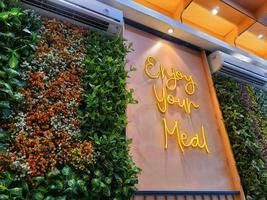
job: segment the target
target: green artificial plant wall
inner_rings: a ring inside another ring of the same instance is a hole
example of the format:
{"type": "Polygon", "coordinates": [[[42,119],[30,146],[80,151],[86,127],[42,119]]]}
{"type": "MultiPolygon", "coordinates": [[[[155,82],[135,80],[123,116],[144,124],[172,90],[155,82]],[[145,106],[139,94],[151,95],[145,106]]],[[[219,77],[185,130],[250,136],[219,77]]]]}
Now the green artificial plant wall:
{"type": "Polygon", "coordinates": [[[228,133],[237,165],[244,191],[246,195],[247,199],[260,200],[265,200],[267,197],[267,169],[266,171],[267,163],[267,93],[251,86],[247,86],[231,79],[216,75],[214,78],[215,86],[228,133]]]}
{"type": "Polygon", "coordinates": [[[126,80],[128,73],[125,69],[125,56],[130,50],[130,46],[126,46],[123,40],[118,37],[106,37],[100,34],[90,34],[86,41],[87,56],[85,60],[85,75],[83,81],[85,90],[83,95],[85,104],[81,111],[82,131],[81,138],[87,138],[93,141],[94,148],[98,155],[96,158],[93,169],[91,189],[93,192],[93,199],[115,199],[119,200],[124,199],[129,199],[135,190],[135,185],[137,182],[137,176],[139,169],[135,166],[129,153],[129,145],[130,141],[125,138],[125,132],[127,120],[126,109],[128,103],[135,103],[132,97],[132,92],[126,89],[126,80]]]}
{"type": "Polygon", "coordinates": [[[74,200],[78,199],[99,200],[123,200],[130,199],[136,189],[137,177],[139,170],[135,165],[129,152],[130,141],[126,139],[125,133],[127,121],[126,108],[128,103],[135,103],[132,97],[132,91],[126,90],[126,80],[128,73],[125,69],[125,57],[130,48],[121,37],[109,37],[99,33],[91,32],[80,27],[57,20],[41,18],[33,14],[32,11],[21,9],[15,1],[0,0],[0,120],[0,199],[47,200],[74,200]]]}
{"type": "Polygon", "coordinates": [[[25,84],[21,81],[20,65],[23,61],[32,59],[34,55],[35,47],[37,40],[38,42],[37,32],[40,27],[40,20],[29,10],[23,10],[17,6],[16,1],[8,0],[0,0],[0,118],[1,122],[10,116],[13,103],[22,101],[22,97],[18,90],[18,89],[25,84]]]}

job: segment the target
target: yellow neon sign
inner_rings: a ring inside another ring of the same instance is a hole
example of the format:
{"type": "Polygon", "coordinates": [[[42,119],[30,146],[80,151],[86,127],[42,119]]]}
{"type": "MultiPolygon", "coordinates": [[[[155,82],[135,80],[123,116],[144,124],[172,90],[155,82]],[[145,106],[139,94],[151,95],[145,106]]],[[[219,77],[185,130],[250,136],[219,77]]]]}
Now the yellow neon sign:
{"type": "MultiPolygon", "coordinates": [[[[178,83],[180,81],[185,81],[184,90],[186,94],[191,96],[195,93],[197,85],[192,76],[189,76],[180,71],[173,68],[169,71],[163,67],[165,66],[159,63],[159,70],[156,72],[154,72],[156,67],[157,62],[155,58],[151,56],[148,56],[145,62],[145,66],[144,70],[146,75],[151,79],[161,79],[162,85],[161,92],[158,92],[155,83],[152,87],[154,96],[155,96],[157,108],[161,113],[165,114],[167,110],[167,105],[173,105],[177,107],[182,109],[186,114],[190,115],[193,108],[194,109],[199,109],[200,105],[192,101],[186,96],[185,100],[168,93],[169,90],[171,92],[177,89],[178,83]]],[[[184,154],[185,148],[197,148],[203,150],[207,153],[210,153],[207,142],[204,126],[202,125],[200,129],[200,134],[196,133],[190,138],[187,134],[180,131],[179,125],[178,121],[175,121],[173,128],[169,130],[167,119],[163,117],[164,139],[164,148],[167,149],[168,147],[168,136],[176,135],[176,139],[179,148],[184,154]]]]}
{"type": "Polygon", "coordinates": [[[165,87],[162,87],[162,93],[160,98],[159,95],[158,95],[155,84],[151,87],[153,87],[153,92],[155,97],[157,101],[157,106],[160,112],[165,113],[167,109],[167,103],[171,105],[176,105],[176,106],[181,108],[188,114],[192,113],[191,112],[191,109],[194,108],[196,109],[199,108],[199,105],[189,100],[189,98],[186,98],[181,100],[180,98],[176,98],[171,94],[167,94],[165,87]]]}
{"type": "Polygon", "coordinates": [[[193,95],[195,92],[196,88],[196,84],[192,77],[193,76],[188,76],[184,74],[180,71],[173,68],[171,68],[171,72],[168,72],[161,63],[160,66],[160,68],[158,72],[156,74],[152,74],[151,69],[155,67],[156,63],[156,59],[150,56],[146,59],[145,64],[145,72],[148,77],[152,79],[159,79],[159,78],[163,81],[166,76],[167,80],[166,85],[167,89],[172,90],[176,89],[177,85],[178,82],[182,80],[186,81],[186,83],[184,87],[185,91],[188,95],[193,95]],[[173,84],[170,83],[174,82],[173,83],[173,84]]]}
{"type": "Polygon", "coordinates": [[[178,121],[175,121],[175,123],[173,127],[174,128],[170,130],[168,126],[167,120],[164,117],[163,119],[164,135],[165,139],[164,146],[166,150],[168,147],[168,135],[172,135],[171,136],[175,134],[178,146],[183,153],[184,153],[184,148],[188,148],[189,147],[203,149],[206,153],[210,153],[206,140],[206,138],[205,131],[203,126],[201,126],[201,132],[202,142],[200,141],[201,139],[198,135],[197,132],[190,140],[188,134],[184,133],[181,132],[179,126],[178,121]]]}

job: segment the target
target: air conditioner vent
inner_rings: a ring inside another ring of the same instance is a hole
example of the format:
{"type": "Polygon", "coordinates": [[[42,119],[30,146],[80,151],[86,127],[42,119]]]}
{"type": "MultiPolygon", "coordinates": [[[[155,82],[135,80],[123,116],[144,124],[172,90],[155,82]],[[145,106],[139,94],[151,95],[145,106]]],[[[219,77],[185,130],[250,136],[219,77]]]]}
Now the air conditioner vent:
{"type": "Polygon", "coordinates": [[[209,55],[209,62],[211,70],[213,73],[218,72],[218,73],[243,82],[256,86],[265,90],[267,90],[267,78],[266,71],[262,68],[258,66],[251,63],[244,62],[232,56],[219,51],[216,51],[209,55]]]}
{"type": "Polygon", "coordinates": [[[123,30],[124,23],[122,11],[107,5],[96,0],[21,0],[21,6],[35,10],[39,14],[43,16],[64,20],[77,25],[94,30],[103,32],[109,35],[121,35],[123,30]]]}
{"type": "MultiPolygon", "coordinates": [[[[245,73],[239,73],[241,72],[233,68],[240,68],[240,67],[236,65],[231,63],[225,62],[223,66],[220,71],[223,72],[227,73],[233,77],[235,77],[241,80],[242,80],[253,83],[254,84],[259,84],[260,86],[264,86],[265,84],[264,77],[256,72],[254,72],[257,77],[255,76],[251,76],[245,73]],[[258,76],[262,78],[257,78],[258,76]]],[[[254,73],[250,70],[246,70],[248,69],[241,68],[240,70],[245,70],[243,71],[250,73],[254,73]]]]}
{"type": "Polygon", "coordinates": [[[238,73],[230,68],[226,67],[224,67],[217,73],[220,73],[227,76],[237,79],[241,81],[243,81],[249,83],[255,84],[260,86],[264,86],[265,84],[265,82],[260,80],[261,79],[254,79],[244,74],[242,74],[238,73]]]}
{"type": "Polygon", "coordinates": [[[44,10],[49,11],[64,17],[70,18],[74,20],[89,26],[96,28],[100,30],[107,31],[108,29],[109,23],[89,15],[82,13],[75,12],[75,11],[71,9],[66,6],[60,5],[57,4],[52,2],[46,3],[46,1],[30,0],[23,0],[21,1],[27,4],[44,10]]]}

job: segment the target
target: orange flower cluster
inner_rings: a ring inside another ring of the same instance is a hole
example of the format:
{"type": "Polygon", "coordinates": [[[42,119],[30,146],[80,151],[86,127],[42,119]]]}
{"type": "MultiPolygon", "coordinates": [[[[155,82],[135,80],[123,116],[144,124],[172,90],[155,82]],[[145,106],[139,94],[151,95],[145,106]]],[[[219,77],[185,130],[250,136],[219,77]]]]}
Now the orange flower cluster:
{"type": "Polygon", "coordinates": [[[39,88],[40,89],[44,89],[44,85],[43,81],[44,77],[45,74],[42,72],[32,72],[31,74],[30,72],[30,77],[28,81],[30,86],[33,87],[39,88]]]}
{"type": "Polygon", "coordinates": [[[9,126],[11,132],[15,133],[15,142],[9,149],[13,158],[10,162],[24,163],[29,169],[27,173],[28,177],[43,176],[48,173],[51,169],[62,166],[66,163],[76,168],[85,170],[93,160],[93,149],[92,144],[88,141],[79,142],[75,139],[75,135],[80,132],[80,123],[76,111],[80,105],[81,101],[81,96],[83,91],[80,77],[83,73],[80,67],[84,58],[84,45],[82,39],[86,32],[77,27],[67,25],[63,23],[45,19],[44,22],[44,29],[42,35],[42,41],[37,49],[36,58],[30,64],[30,68],[27,74],[28,80],[27,86],[21,92],[25,98],[25,102],[18,107],[22,110],[22,114],[15,116],[15,124],[9,126]]]}
{"type": "MultiPolygon", "coordinates": [[[[29,86],[22,92],[26,98],[26,125],[31,127],[36,130],[36,134],[38,135],[51,128],[50,124],[52,119],[58,114],[63,114],[65,118],[73,116],[77,106],[70,106],[67,104],[71,101],[74,101],[78,103],[81,101],[81,96],[82,90],[81,83],[79,78],[81,71],[78,67],[71,67],[66,71],[61,73],[53,80],[48,82],[48,86],[36,94],[36,89],[36,85],[40,86],[44,86],[44,80],[38,81],[32,78],[37,74],[35,73],[30,73],[29,86]]],[[[71,124],[79,127],[79,122],[75,118],[71,118],[71,124]]],[[[37,87],[39,89],[41,87],[37,87]]]]}
{"type": "MultiPolygon", "coordinates": [[[[79,28],[67,23],[58,23],[57,21],[53,20],[44,19],[43,22],[44,26],[45,26],[47,31],[42,35],[42,39],[46,42],[39,46],[37,50],[37,52],[47,52],[52,48],[58,49],[60,53],[60,57],[69,62],[69,55],[70,57],[69,52],[66,51],[67,48],[68,50],[72,44],[76,42],[81,40],[87,33],[87,31],[79,27],[79,28]]],[[[75,50],[73,57],[77,58],[83,56],[85,52],[85,49],[83,44],[75,46],[75,44],[74,44],[75,50]]]]}
{"type": "Polygon", "coordinates": [[[67,153],[68,157],[68,161],[69,165],[75,168],[75,169],[83,171],[87,169],[89,165],[93,162],[93,156],[94,150],[92,145],[91,142],[85,141],[75,148],[71,149],[71,151],[67,153]]]}
{"type": "Polygon", "coordinates": [[[13,160],[12,161],[12,156],[2,152],[0,154],[0,172],[4,170],[6,167],[6,166],[10,166],[12,164],[13,160]]]}
{"type": "Polygon", "coordinates": [[[31,176],[40,176],[46,174],[50,170],[57,166],[55,165],[60,162],[64,162],[64,157],[65,153],[71,149],[72,142],[70,138],[67,134],[63,132],[52,136],[53,132],[46,131],[45,135],[48,137],[33,136],[29,137],[25,137],[25,133],[21,132],[16,139],[15,147],[17,151],[16,150],[16,155],[20,158],[25,158],[25,160],[28,164],[30,168],[31,172],[31,176]]]}

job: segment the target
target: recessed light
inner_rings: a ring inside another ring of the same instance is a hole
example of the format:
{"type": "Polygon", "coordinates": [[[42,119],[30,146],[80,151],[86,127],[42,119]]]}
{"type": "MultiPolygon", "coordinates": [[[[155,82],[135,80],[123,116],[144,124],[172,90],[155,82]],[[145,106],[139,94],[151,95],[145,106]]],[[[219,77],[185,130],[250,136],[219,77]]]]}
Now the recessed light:
{"type": "Polygon", "coordinates": [[[168,30],[169,35],[170,33],[171,35],[174,31],[174,29],[170,28],[168,30]]]}
{"type": "Polygon", "coordinates": [[[257,36],[259,37],[257,38],[262,39],[263,38],[263,34],[261,34],[257,36]]]}
{"type": "Polygon", "coordinates": [[[211,11],[212,15],[217,15],[219,11],[219,8],[217,6],[215,9],[214,7],[211,11]]]}

